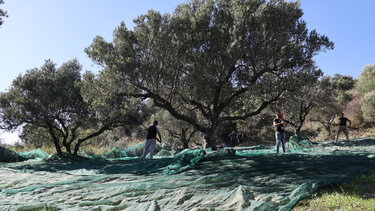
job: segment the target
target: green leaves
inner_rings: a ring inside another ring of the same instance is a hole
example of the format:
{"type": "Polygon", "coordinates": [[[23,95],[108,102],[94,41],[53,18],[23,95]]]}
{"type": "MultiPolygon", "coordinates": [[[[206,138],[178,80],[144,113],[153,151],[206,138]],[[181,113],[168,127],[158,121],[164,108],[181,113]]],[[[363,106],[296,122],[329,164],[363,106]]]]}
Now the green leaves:
{"type": "Polygon", "coordinates": [[[356,87],[360,93],[365,94],[374,90],[375,90],[375,64],[369,64],[371,65],[366,65],[364,69],[361,73],[356,84],[356,87]]]}
{"type": "Polygon", "coordinates": [[[235,0],[231,1],[219,0],[195,0],[178,6],[172,15],[164,14],[151,10],[136,19],[133,31],[128,30],[123,23],[115,30],[113,42],[107,42],[100,38],[96,38],[90,47],[85,50],[93,60],[104,67],[103,74],[107,72],[112,75],[110,84],[114,84],[116,92],[125,96],[132,96],[142,99],[151,97],[156,106],[166,109],[175,117],[189,123],[202,132],[215,131],[222,121],[244,119],[257,114],[273,102],[287,89],[297,89],[303,86],[303,80],[296,79],[308,74],[318,76],[320,72],[315,66],[313,56],[323,49],[331,49],[334,45],[327,38],[313,31],[309,33],[305,23],[301,18],[303,13],[298,4],[281,0],[266,1],[262,0],[235,0]],[[197,112],[204,119],[195,119],[188,115],[189,111],[197,112]]]}

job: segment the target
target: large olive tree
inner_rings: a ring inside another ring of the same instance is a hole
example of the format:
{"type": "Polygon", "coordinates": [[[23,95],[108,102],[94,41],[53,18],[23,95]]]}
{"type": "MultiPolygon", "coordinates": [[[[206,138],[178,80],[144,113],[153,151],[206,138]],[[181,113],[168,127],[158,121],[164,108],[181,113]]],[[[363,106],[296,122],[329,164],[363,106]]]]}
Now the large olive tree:
{"type": "Polygon", "coordinates": [[[106,71],[111,73],[123,91],[117,94],[121,95],[152,99],[155,105],[169,111],[173,116],[190,124],[205,135],[207,147],[214,147],[218,128],[223,121],[243,120],[258,114],[274,101],[287,89],[301,87],[300,80],[293,80],[316,70],[312,57],[320,51],[334,46],[326,36],[319,35],[315,30],[309,32],[302,18],[303,13],[298,2],[289,2],[282,0],[194,0],[177,7],[172,15],[159,13],[152,10],[136,19],[134,30],[128,30],[123,22],[114,32],[113,42],[108,42],[99,36],[95,38],[91,46],[86,49],[87,54],[106,71]],[[197,118],[189,115],[191,110],[198,112],[197,118]]]}

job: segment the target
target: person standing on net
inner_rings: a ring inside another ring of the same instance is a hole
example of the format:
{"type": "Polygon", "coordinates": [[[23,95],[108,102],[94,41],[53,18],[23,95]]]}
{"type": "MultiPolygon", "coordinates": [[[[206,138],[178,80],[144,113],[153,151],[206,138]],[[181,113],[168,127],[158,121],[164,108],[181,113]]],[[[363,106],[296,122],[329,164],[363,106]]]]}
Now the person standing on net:
{"type": "Polygon", "coordinates": [[[235,132],[235,130],[231,130],[233,131],[228,135],[229,139],[229,143],[228,146],[230,147],[234,147],[235,145],[235,143],[237,136],[235,132]]]}
{"type": "Polygon", "coordinates": [[[344,117],[344,113],[340,113],[339,115],[338,124],[339,125],[337,135],[335,141],[336,143],[338,139],[341,132],[345,132],[344,133],[346,136],[348,142],[349,140],[347,125],[347,122],[349,122],[349,127],[351,127],[351,122],[348,118],[344,117]]]}
{"type": "Polygon", "coordinates": [[[156,140],[157,140],[156,136],[158,133],[159,138],[158,140],[161,144],[162,140],[161,135],[159,130],[157,126],[158,125],[158,121],[154,121],[152,126],[147,127],[147,128],[143,125],[141,126],[145,127],[148,132],[147,134],[146,141],[144,149],[142,156],[142,159],[143,161],[148,153],[149,148],[150,150],[150,160],[154,159],[153,158],[154,149],[156,144],[156,140]]]}
{"type": "Polygon", "coordinates": [[[276,112],[276,117],[273,121],[273,125],[275,129],[276,147],[276,153],[279,153],[279,148],[281,144],[283,152],[284,154],[285,152],[285,135],[284,126],[284,122],[282,119],[281,114],[279,111],[277,114],[276,112]]]}

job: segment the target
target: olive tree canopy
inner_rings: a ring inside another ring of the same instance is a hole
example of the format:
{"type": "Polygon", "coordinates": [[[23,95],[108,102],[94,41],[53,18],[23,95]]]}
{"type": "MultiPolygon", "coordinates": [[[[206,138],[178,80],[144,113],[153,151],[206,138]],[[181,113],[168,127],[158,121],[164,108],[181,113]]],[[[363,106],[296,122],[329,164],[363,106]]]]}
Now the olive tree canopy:
{"type": "Polygon", "coordinates": [[[122,98],[115,101],[105,101],[103,96],[107,96],[107,94],[102,94],[98,90],[94,91],[90,75],[86,75],[86,81],[82,82],[80,73],[81,67],[77,60],[71,60],[58,67],[48,59],[42,67],[29,70],[23,75],[19,75],[13,82],[8,91],[0,94],[0,125],[2,129],[10,130],[20,127],[25,127],[27,132],[30,128],[43,134],[40,138],[47,134],[50,141],[54,143],[57,153],[62,154],[61,147],[63,146],[67,152],[77,154],[82,143],[101,134],[105,131],[119,126],[132,124],[131,118],[139,113],[143,106],[128,106],[133,104],[134,100],[122,98]],[[84,97],[81,93],[82,89],[86,91],[84,97]],[[99,98],[102,103],[97,103],[99,98]],[[74,144],[74,151],[71,150],[74,144]],[[118,108],[113,111],[114,107],[118,108]]]}
{"type": "Polygon", "coordinates": [[[152,99],[155,105],[169,111],[173,116],[190,124],[205,135],[207,147],[215,147],[216,130],[223,121],[244,120],[259,113],[276,100],[288,88],[300,88],[303,77],[316,71],[313,56],[325,49],[333,49],[333,43],[325,36],[320,35],[314,30],[309,32],[302,18],[303,13],[299,6],[299,2],[289,2],[282,0],[194,0],[177,6],[173,14],[162,14],[152,10],[134,20],[135,26],[133,30],[127,29],[124,23],[115,29],[111,43],[98,36],[86,50],[89,57],[98,64],[103,66],[103,70],[114,75],[115,81],[123,90],[117,94],[121,95],[152,99]],[[199,115],[193,117],[188,114],[194,109],[199,115]]]}

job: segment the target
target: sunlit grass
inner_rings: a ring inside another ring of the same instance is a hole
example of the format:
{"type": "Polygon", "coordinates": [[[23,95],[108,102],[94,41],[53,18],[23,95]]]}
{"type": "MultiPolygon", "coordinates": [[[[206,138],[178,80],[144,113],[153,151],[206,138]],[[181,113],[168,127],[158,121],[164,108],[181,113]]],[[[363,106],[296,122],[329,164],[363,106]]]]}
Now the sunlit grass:
{"type": "Polygon", "coordinates": [[[298,211],[303,210],[375,210],[375,169],[366,174],[359,177],[350,182],[342,184],[341,186],[332,186],[322,189],[310,199],[302,201],[292,210],[298,211]]]}

